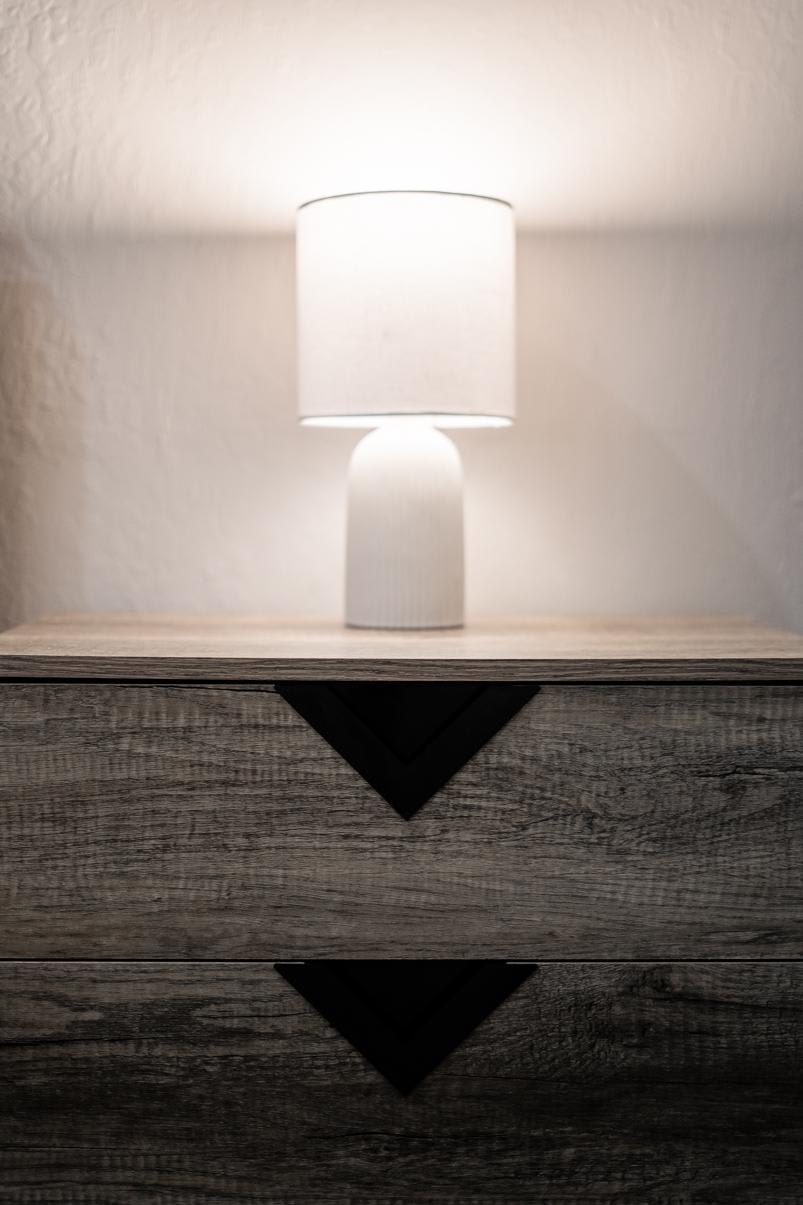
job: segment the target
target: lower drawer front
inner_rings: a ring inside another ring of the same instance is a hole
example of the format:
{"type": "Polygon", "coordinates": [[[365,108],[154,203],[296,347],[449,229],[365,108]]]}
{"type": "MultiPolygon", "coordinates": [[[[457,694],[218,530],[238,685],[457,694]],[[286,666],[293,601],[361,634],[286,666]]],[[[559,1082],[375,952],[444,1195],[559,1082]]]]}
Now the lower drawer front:
{"type": "Polygon", "coordinates": [[[267,688],[46,684],[0,686],[0,957],[492,957],[511,958],[798,957],[803,944],[803,688],[795,686],[546,686],[408,822],[402,820],[284,700],[267,688]]]}
{"type": "Polygon", "coordinates": [[[0,1201],[21,1202],[175,1205],[202,1202],[506,1203],[524,1201],[656,1205],[791,1205],[803,1201],[802,1055],[803,967],[792,963],[544,963],[408,1097],[402,1097],[266,963],[8,963],[0,967],[0,1201]]]}

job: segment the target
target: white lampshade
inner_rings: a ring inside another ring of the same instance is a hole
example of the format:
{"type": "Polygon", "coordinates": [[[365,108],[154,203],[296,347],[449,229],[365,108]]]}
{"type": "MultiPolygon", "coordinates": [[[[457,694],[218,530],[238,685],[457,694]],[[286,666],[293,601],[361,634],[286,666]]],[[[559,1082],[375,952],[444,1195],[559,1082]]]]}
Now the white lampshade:
{"type": "Polygon", "coordinates": [[[350,194],[313,201],[298,210],[297,263],[300,416],[303,422],[317,425],[374,426],[393,416],[422,416],[441,426],[505,426],[514,416],[514,225],[512,208],[504,201],[457,193],[394,191],[350,194]]]}

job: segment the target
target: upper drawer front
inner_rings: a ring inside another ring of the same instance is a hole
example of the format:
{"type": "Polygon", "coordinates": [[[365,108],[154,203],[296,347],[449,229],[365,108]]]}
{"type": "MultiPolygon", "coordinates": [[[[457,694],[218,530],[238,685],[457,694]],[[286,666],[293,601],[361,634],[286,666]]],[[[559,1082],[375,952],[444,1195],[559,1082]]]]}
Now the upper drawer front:
{"type": "Polygon", "coordinates": [[[407,824],[275,692],[257,687],[8,684],[0,688],[0,952],[2,957],[472,957],[529,958],[800,957],[803,945],[803,688],[795,686],[547,686],[407,824]]]}

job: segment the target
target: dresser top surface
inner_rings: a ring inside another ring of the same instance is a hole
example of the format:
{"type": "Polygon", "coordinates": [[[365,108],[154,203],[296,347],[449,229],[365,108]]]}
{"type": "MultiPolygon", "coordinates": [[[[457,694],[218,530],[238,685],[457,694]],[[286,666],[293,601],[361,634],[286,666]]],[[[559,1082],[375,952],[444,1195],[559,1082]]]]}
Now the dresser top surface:
{"type": "Polygon", "coordinates": [[[397,680],[674,681],[803,680],[803,637],[737,617],[639,618],[547,617],[474,622],[461,629],[417,632],[351,630],[336,621],[255,618],[99,615],[56,616],[15,628],[0,635],[0,678],[248,680],[329,679],[397,680]]]}

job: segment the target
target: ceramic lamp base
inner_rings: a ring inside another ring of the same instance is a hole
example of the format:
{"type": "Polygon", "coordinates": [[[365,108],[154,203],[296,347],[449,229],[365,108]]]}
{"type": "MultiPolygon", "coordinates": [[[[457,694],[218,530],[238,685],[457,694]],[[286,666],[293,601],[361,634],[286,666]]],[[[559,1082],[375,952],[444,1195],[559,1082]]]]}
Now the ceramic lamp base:
{"type": "Polygon", "coordinates": [[[356,446],[349,467],[347,548],[346,621],[349,626],[365,628],[421,629],[457,627],[463,624],[464,573],[462,471],[459,454],[453,443],[439,430],[413,420],[400,419],[375,429],[356,446]]]}

